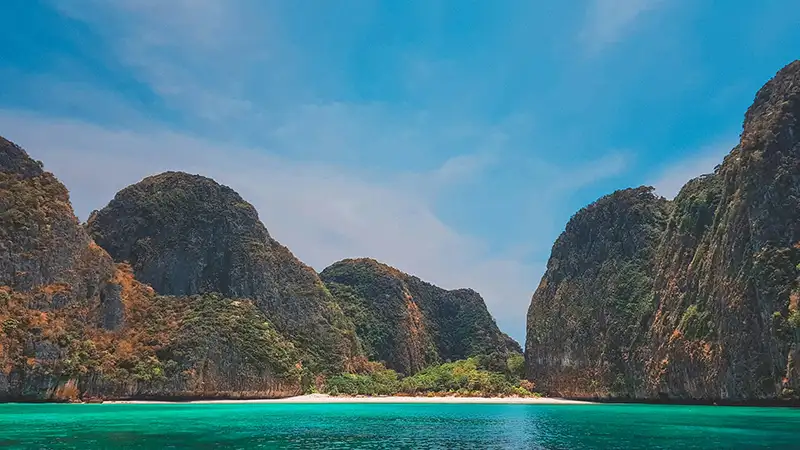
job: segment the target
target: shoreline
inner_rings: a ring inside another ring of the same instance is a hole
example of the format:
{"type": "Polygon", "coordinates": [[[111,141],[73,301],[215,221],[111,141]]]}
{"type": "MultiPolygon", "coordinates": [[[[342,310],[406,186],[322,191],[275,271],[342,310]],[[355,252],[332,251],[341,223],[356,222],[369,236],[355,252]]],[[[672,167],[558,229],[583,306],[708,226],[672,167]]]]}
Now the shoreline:
{"type": "Polygon", "coordinates": [[[30,399],[3,399],[0,404],[148,404],[313,404],[461,404],[532,405],[611,405],[618,404],[641,405],[703,406],[734,407],[800,408],[800,401],[786,401],[766,400],[754,401],[704,400],[648,399],[594,398],[530,397],[464,397],[452,395],[432,396],[337,396],[316,393],[282,398],[236,398],[214,397],[208,398],[196,397],[192,398],[132,399],[114,399],[102,400],[97,398],[81,401],[30,399]]]}
{"type": "Polygon", "coordinates": [[[597,402],[541,397],[537,398],[531,397],[461,397],[451,396],[429,397],[387,396],[333,396],[326,394],[310,394],[278,399],[216,399],[181,401],[141,400],[113,400],[105,401],[101,404],[244,404],[248,403],[255,404],[362,404],[368,403],[373,404],[531,404],[548,405],[571,404],[598,404],[597,402]]]}

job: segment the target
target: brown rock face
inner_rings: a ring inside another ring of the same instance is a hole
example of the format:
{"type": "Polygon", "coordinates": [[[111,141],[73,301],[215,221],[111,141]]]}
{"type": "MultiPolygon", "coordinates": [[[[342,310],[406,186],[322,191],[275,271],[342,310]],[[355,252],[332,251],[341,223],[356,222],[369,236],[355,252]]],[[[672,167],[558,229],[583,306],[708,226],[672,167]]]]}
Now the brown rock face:
{"type": "MultiPolygon", "coordinates": [[[[569,232],[586,218],[580,213],[574,217],[555,246],[548,269],[533,299],[529,313],[527,351],[528,375],[548,391],[578,397],[630,397],[648,399],[755,401],[783,399],[796,400],[800,391],[798,360],[800,345],[799,277],[800,257],[800,69],[800,62],[794,62],[781,71],[760,90],[746,115],[741,141],[714,173],[691,181],[658,213],[669,217],[663,230],[642,236],[638,244],[643,251],[636,254],[596,252],[610,240],[620,246],[636,238],[629,233],[581,235],[569,232]],[[591,342],[582,330],[603,328],[610,318],[621,322],[629,333],[599,334],[591,342]],[[563,253],[601,270],[575,271],[562,266],[563,253]],[[609,302],[620,298],[619,292],[634,292],[619,305],[624,310],[643,310],[631,320],[618,309],[608,310],[609,302]],[[600,375],[579,382],[564,373],[579,373],[587,364],[600,368],[600,375]],[[634,267],[641,276],[621,280],[610,270],[622,264],[634,267]],[[570,322],[574,305],[579,305],[588,322],[570,322]],[[597,286],[592,296],[586,286],[597,286]],[[574,359],[578,347],[582,358],[574,359]]],[[[594,220],[590,226],[614,229],[621,220],[629,231],[638,227],[616,209],[594,220]]]]}
{"type": "Polygon", "coordinates": [[[44,171],[40,164],[30,158],[23,149],[0,137],[0,286],[4,285],[19,291],[37,291],[34,299],[42,309],[64,306],[73,301],[91,298],[100,294],[105,282],[113,272],[113,263],[107,253],[94,244],[80,225],[72,209],[66,188],[50,173],[44,171]]]}
{"type": "MultiPolygon", "coordinates": [[[[708,215],[702,230],[695,230],[696,246],[677,244],[687,233],[675,230],[667,246],[694,253],[690,262],[682,267],[665,267],[658,284],[659,312],[651,331],[652,342],[657,342],[655,360],[649,363],[648,391],[668,397],[758,399],[793,396],[800,393],[793,354],[797,351],[800,325],[796,302],[799,252],[796,247],[800,239],[800,132],[800,64],[800,60],[786,67],[761,89],[746,116],[740,145],[733,150],[713,176],[703,181],[703,200],[679,198],[675,202],[707,204],[708,215]]],[[[685,197],[696,187],[689,184],[682,193],[685,197]]],[[[686,215],[694,220],[698,214],[686,215]]]]}
{"type": "Polygon", "coordinates": [[[346,368],[351,357],[358,354],[352,326],[333,305],[333,300],[314,270],[300,262],[288,249],[271,238],[254,208],[231,189],[205,177],[174,172],[170,172],[148,178],[119,192],[106,208],[93,214],[87,224],[90,235],[118,261],[130,263],[138,280],[150,284],[159,294],[180,296],[218,292],[228,297],[252,299],[282,333],[308,352],[309,363],[320,369],[339,371],[346,368]]]}
{"type": "Polygon", "coordinates": [[[29,298],[26,294],[0,289],[0,401],[116,399],[266,398],[300,394],[302,371],[299,353],[292,343],[281,337],[265,317],[250,301],[226,299],[218,295],[183,297],[158,297],[150,288],[135,281],[129,268],[120,266],[113,280],[120,289],[120,299],[126,320],[112,332],[86,323],[83,318],[96,314],[98,305],[90,303],[82,307],[71,306],[45,312],[27,306],[29,298]]]}
{"type": "Polygon", "coordinates": [[[299,394],[303,370],[298,349],[278,332],[265,315],[250,300],[234,300],[213,294],[189,297],[157,297],[151,288],[136,281],[129,267],[114,265],[109,255],[89,238],[72,211],[66,188],[17,146],[0,137],[0,327],[0,401],[39,400],[74,400],[96,397],[113,398],[272,397],[299,394]]]}
{"type": "Polygon", "coordinates": [[[526,348],[527,373],[540,390],[556,395],[571,397],[601,397],[624,392],[641,381],[641,368],[635,357],[637,343],[641,340],[654,307],[652,291],[655,268],[654,257],[660,237],[665,228],[669,209],[667,201],[654,195],[651,187],[618,191],[577,212],[553,247],[547,270],[529,308],[526,348]]]}
{"type": "Polygon", "coordinates": [[[321,276],[345,314],[353,320],[359,337],[370,359],[383,362],[388,367],[406,374],[413,374],[428,366],[450,360],[458,360],[473,356],[499,355],[503,362],[510,352],[522,353],[519,345],[499,330],[479,294],[467,289],[447,291],[371,259],[351,259],[338,262],[322,271],[321,276]]]}

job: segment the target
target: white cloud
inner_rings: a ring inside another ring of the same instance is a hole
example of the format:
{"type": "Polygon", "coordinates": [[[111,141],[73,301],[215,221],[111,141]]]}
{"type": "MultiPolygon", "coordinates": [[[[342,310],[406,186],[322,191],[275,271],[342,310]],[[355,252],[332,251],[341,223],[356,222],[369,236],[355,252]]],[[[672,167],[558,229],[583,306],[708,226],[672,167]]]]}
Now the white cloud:
{"type": "MultiPolygon", "coordinates": [[[[97,0],[68,0],[53,3],[63,14],[85,22],[96,32],[105,39],[118,62],[128,67],[135,78],[147,85],[171,106],[210,121],[232,120],[245,114],[254,114],[254,107],[244,89],[245,80],[254,81],[252,67],[271,62],[270,71],[260,70],[258,82],[271,86],[278,77],[284,76],[282,69],[290,67],[291,53],[285,51],[289,45],[281,37],[278,23],[272,13],[272,3],[242,0],[123,0],[112,2],[97,0]]],[[[281,92],[281,88],[271,91],[277,94],[281,92]]]]}
{"type": "Polygon", "coordinates": [[[496,162],[493,156],[488,153],[481,153],[479,154],[471,154],[459,155],[449,159],[440,167],[436,170],[435,174],[438,179],[444,182],[463,180],[483,170],[486,166],[496,162]]]}
{"type": "Polygon", "coordinates": [[[45,109],[59,113],[66,112],[83,117],[111,117],[130,126],[136,125],[141,126],[149,121],[142,112],[128,104],[123,96],[113,91],[99,89],[88,82],[52,75],[26,73],[9,67],[0,68],[0,78],[16,80],[12,89],[25,100],[31,110],[45,109]]]}
{"type": "Polygon", "coordinates": [[[630,155],[619,151],[612,151],[596,160],[576,166],[570,172],[569,176],[560,177],[554,186],[554,189],[562,191],[569,191],[579,189],[605,179],[620,175],[627,169],[630,164],[630,155]]]}
{"type": "MultiPolygon", "coordinates": [[[[82,122],[20,115],[18,111],[0,111],[0,130],[39,158],[70,187],[75,208],[84,219],[90,210],[104,206],[118,190],[148,175],[170,169],[204,174],[232,187],[256,206],[272,235],[292,249],[298,257],[318,269],[345,257],[371,256],[446,288],[472,287],[482,294],[501,327],[520,341],[524,338],[525,311],[545,263],[528,261],[530,241],[541,242],[539,223],[551,224],[557,214],[535,205],[555,205],[572,191],[625,170],[625,155],[612,154],[578,167],[551,167],[537,176],[523,205],[504,197],[514,215],[506,220],[530,224],[516,247],[499,250],[443,221],[433,206],[466,182],[479,183],[484,172],[515,163],[503,160],[506,150],[515,145],[529,146],[530,118],[521,113],[500,124],[468,117],[472,96],[496,98],[493,88],[476,95],[474,86],[499,86],[445,63],[415,67],[407,89],[417,97],[441,99],[449,114],[404,104],[357,103],[338,101],[347,95],[323,95],[335,83],[342,64],[323,64],[331,54],[346,59],[349,38],[339,36],[329,47],[318,42],[297,43],[296,23],[280,13],[290,3],[255,0],[118,0],[62,0],[54,3],[62,13],[86,23],[109,46],[108,60],[125,67],[136,80],[150,87],[181,125],[169,125],[127,109],[124,99],[80,85],[86,108],[95,108],[113,128],[82,122]]],[[[50,101],[63,104],[71,89],[47,86],[60,80],[35,80],[35,85],[54,93],[50,101]]],[[[361,18],[351,25],[338,23],[337,32],[346,34],[360,25],[361,18]]],[[[603,20],[602,7],[595,14],[603,20]]],[[[607,37],[613,33],[599,29],[607,37]]]]}
{"type": "Polygon", "coordinates": [[[678,194],[680,190],[689,180],[704,174],[712,173],[717,165],[721,164],[724,158],[736,144],[727,139],[719,142],[705,146],[681,160],[675,162],[660,171],[650,184],[655,187],[656,193],[669,199],[673,199],[678,194]]]}
{"type": "Polygon", "coordinates": [[[580,36],[591,53],[595,53],[620,41],[635,28],[637,21],[653,10],[664,4],[666,0],[589,0],[584,27],[580,36]]]}

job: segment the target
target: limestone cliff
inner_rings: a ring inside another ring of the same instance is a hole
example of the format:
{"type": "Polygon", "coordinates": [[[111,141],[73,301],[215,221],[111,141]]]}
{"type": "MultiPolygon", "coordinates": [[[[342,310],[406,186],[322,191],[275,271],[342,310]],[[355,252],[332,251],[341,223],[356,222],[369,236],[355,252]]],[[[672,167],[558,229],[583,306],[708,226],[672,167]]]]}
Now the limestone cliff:
{"type": "MultiPolygon", "coordinates": [[[[797,399],[800,386],[800,323],[798,275],[800,268],[800,142],[800,60],[783,69],[759,91],[745,118],[741,142],[712,174],[690,181],[671,203],[648,194],[643,204],[648,214],[630,216],[625,196],[615,193],[575,215],[554,247],[550,263],[528,311],[527,374],[543,391],[575,397],[602,397],[749,402],[797,399]],[[590,213],[607,205],[601,215],[590,213]]],[[[648,192],[642,188],[631,192],[648,192]]]]}
{"type": "Polygon", "coordinates": [[[259,219],[256,210],[231,189],[205,177],[176,172],[169,172],[147,178],[120,191],[107,207],[91,215],[86,227],[98,244],[109,252],[116,262],[130,262],[137,279],[152,286],[161,295],[191,295],[217,292],[229,297],[252,299],[279,331],[298,345],[307,355],[306,364],[321,370],[340,371],[347,368],[351,358],[359,354],[351,324],[340,312],[314,270],[300,262],[289,250],[273,239],[259,219]]]}
{"type": "Polygon", "coordinates": [[[114,264],[110,256],[90,239],[73,214],[66,188],[19,147],[0,138],[0,336],[0,400],[72,400],[91,397],[126,398],[255,397],[285,396],[300,393],[303,370],[298,349],[278,332],[265,315],[248,300],[228,299],[218,295],[183,297],[157,297],[151,288],[136,281],[129,267],[114,264]]]}
{"type": "Polygon", "coordinates": [[[469,289],[447,291],[371,259],[350,259],[335,263],[321,272],[321,277],[336,299],[344,313],[353,320],[368,357],[373,360],[385,362],[386,366],[405,374],[413,374],[430,365],[450,360],[458,360],[473,356],[501,355],[503,363],[510,352],[522,352],[518,344],[499,330],[479,294],[469,289]]]}
{"type": "Polygon", "coordinates": [[[798,309],[798,265],[800,261],[800,124],[800,60],[782,70],[758,92],[754,103],[746,113],[741,141],[711,177],[685,187],[676,201],[682,208],[675,214],[673,227],[662,250],[663,261],[676,252],[686,255],[684,264],[664,265],[657,280],[656,293],[658,308],[650,333],[653,355],[648,361],[647,392],[668,397],[759,399],[796,397],[799,387],[797,353],[800,342],[800,313],[798,309]],[[689,231],[683,225],[695,224],[689,231]]]}
{"type": "Polygon", "coordinates": [[[537,383],[538,388],[563,396],[578,397],[602,396],[610,392],[622,392],[641,377],[641,368],[633,357],[653,310],[652,288],[655,269],[655,255],[660,236],[664,231],[669,208],[667,201],[654,195],[651,188],[639,188],[616,192],[579,211],[569,222],[564,233],[556,241],[543,279],[533,298],[528,314],[528,330],[526,348],[528,376],[537,383]]]}
{"type": "Polygon", "coordinates": [[[44,171],[41,164],[31,159],[24,150],[0,136],[0,286],[7,286],[15,290],[31,292],[38,306],[43,309],[65,306],[71,302],[99,296],[106,280],[110,277],[114,269],[112,261],[108,254],[94,244],[83,229],[72,210],[67,190],[52,174],[44,171]]]}

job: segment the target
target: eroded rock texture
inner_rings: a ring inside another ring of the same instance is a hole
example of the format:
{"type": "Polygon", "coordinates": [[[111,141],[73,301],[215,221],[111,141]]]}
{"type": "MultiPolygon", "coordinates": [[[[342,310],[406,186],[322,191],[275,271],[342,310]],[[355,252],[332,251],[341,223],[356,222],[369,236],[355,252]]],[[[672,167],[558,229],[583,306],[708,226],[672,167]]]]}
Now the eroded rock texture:
{"type": "Polygon", "coordinates": [[[314,270],[300,262],[289,250],[273,239],[259,219],[256,210],[231,189],[205,177],[176,172],[168,172],[148,178],[119,192],[107,207],[93,214],[86,225],[91,235],[118,262],[129,262],[137,279],[152,286],[159,294],[181,296],[216,292],[232,298],[250,298],[281,332],[306,351],[308,357],[307,364],[334,371],[346,369],[352,357],[359,353],[350,322],[340,312],[314,270]]]}
{"type": "Polygon", "coordinates": [[[475,356],[499,355],[502,362],[510,352],[521,352],[519,345],[499,330],[479,294],[469,289],[447,291],[371,259],[350,259],[335,263],[321,272],[321,277],[346,315],[353,320],[368,357],[402,373],[413,374],[430,365],[475,356]]]}
{"type": "Polygon", "coordinates": [[[0,401],[27,400],[74,400],[94,397],[118,398],[271,397],[300,393],[303,370],[301,352],[278,332],[267,316],[249,300],[235,300],[216,294],[176,297],[158,297],[152,288],[136,281],[129,266],[114,264],[110,256],[91,239],[73,214],[66,188],[19,147],[0,138],[0,401]]]}
{"type": "Polygon", "coordinates": [[[746,114],[740,143],[713,173],[690,181],[671,203],[655,197],[645,188],[618,192],[602,199],[575,215],[556,243],[546,272],[529,308],[526,350],[528,375],[545,392],[576,397],[628,397],[646,399],[754,401],[797,398],[800,387],[798,360],[800,344],[800,323],[798,274],[800,259],[800,73],[800,61],[785,67],[758,92],[755,101],[746,114]],[[637,202],[631,203],[631,193],[636,193],[637,202]]]}

